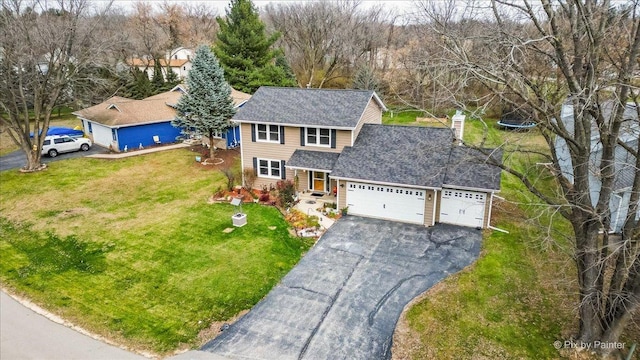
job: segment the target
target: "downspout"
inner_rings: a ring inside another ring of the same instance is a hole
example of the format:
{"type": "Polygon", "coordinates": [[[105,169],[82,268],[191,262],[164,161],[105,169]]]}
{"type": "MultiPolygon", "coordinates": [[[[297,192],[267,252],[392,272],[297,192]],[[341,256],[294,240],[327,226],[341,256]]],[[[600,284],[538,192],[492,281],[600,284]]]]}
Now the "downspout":
{"type": "Polygon", "coordinates": [[[434,226],[435,224],[436,213],[437,205],[437,195],[438,191],[434,189],[433,191],[434,193],[434,197],[433,202],[434,200],[432,215],[432,225],[430,226],[434,226]]]}
{"type": "Polygon", "coordinates": [[[492,207],[494,194],[492,191],[490,198],[489,210],[487,218],[487,222],[486,225],[488,229],[491,225],[490,224],[492,211],[492,207]]]}

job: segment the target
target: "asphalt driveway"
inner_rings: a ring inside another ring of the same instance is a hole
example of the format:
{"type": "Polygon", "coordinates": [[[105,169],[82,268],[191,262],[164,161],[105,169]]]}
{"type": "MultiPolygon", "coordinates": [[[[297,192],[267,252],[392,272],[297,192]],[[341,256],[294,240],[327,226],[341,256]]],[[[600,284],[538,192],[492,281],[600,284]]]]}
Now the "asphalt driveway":
{"type": "MultiPolygon", "coordinates": [[[[19,150],[0,157],[0,171],[20,168],[26,164],[26,155],[20,150],[19,150]]],[[[61,154],[54,158],[43,155],[41,159],[44,163],[48,163],[56,161],[87,156],[90,155],[108,152],[107,150],[99,146],[93,145],[89,151],[80,151],[61,154]]]]}
{"type": "Polygon", "coordinates": [[[338,221],[288,275],[259,303],[250,312],[197,352],[182,354],[186,358],[204,358],[221,356],[234,359],[387,359],[391,357],[392,338],[396,323],[404,307],[409,301],[449,275],[455,273],[475,261],[479,254],[481,243],[481,231],[468,228],[444,225],[428,228],[421,226],[349,216],[338,221]]]}

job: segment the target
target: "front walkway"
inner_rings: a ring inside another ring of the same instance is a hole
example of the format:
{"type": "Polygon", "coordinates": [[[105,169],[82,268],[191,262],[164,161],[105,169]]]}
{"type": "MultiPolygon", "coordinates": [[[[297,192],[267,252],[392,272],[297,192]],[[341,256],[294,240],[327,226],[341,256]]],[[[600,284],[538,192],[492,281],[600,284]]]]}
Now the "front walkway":
{"type": "Polygon", "coordinates": [[[299,201],[295,208],[300,211],[307,215],[312,215],[318,216],[320,225],[321,225],[321,230],[325,230],[329,228],[334,224],[335,220],[324,215],[317,208],[322,208],[325,203],[336,203],[336,196],[326,194],[321,197],[314,196],[310,193],[298,193],[299,201]]]}
{"type": "Polygon", "coordinates": [[[474,262],[479,255],[481,243],[481,232],[474,229],[445,225],[428,228],[422,226],[350,216],[336,222],[291,272],[260,302],[246,315],[199,351],[185,353],[180,358],[207,358],[207,354],[235,359],[389,359],[391,355],[392,339],[396,323],[405,305],[443,279],[474,262]]]}
{"type": "Polygon", "coordinates": [[[127,152],[109,153],[94,154],[86,156],[90,158],[111,159],[116,159],[129,157],[147,154],[157,152],[189,147],[193,144],[185,143],[180,143],[178,144],[156,146],[139,150],[135,149],[127,152]]]}

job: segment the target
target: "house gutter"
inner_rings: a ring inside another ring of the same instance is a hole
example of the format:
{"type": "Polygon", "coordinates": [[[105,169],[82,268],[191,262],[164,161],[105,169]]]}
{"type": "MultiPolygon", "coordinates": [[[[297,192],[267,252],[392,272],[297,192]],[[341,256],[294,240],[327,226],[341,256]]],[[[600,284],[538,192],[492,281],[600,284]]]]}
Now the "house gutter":
{"type": "Polygon", "coordinates": [[[302,127],[306,128],[308,127],[321,128],[341,130],[355,130],[356,127],[350,127],[330,126],[320,125],[304,124],[300,123],[296,124],[276,122],[260,121],[255,121],[236,119],[231,118],[230,121],[238,123],[257,124],[273,125],[293,127],[299,128],[302,127]]]}
{"type": "Polygon", "coordinates": [[[330,174],[330,178],[338,180],[342,180],[362,183],[379,184],[377,185],[391,186],[407,188],[421,189],[428,190],[438,190],[441,188],[423,186],[404,184],[393,183],[362,179],[348,178],[336,176],[331,176],[330,174]]]}

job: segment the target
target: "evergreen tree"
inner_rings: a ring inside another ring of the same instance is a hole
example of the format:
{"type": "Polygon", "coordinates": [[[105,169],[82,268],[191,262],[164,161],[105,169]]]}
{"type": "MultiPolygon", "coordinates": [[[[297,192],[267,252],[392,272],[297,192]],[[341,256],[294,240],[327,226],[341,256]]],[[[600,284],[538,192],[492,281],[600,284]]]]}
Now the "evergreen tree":
{"type": "Polygon", "coordinates": [[[150,81],[146,72],[141,70],[134,66],[131,70],[131,75],[130,82],[126,85],[126,89],[123,95],[125,97],[136,99],[142,99],[147,97],[153,95],[153,90],[152,85],[150,81]]]}
{"type": "Polygon", "coordinates": [[[173,71],[169,65],[170,64],[167,64],[166,71],[167,76],[166,77],[166,83],[165,81],[164,91],[167,91],[171,89],[177,85],[181,82],[177,74],[173,71]]]}
{"type": "Polygon", "coordinates": [[[380,85],[372,69],[368,66],[362,66],[356,73],[353,80],[353,88],[363,90],[373,90],[379,93],[380,91],[380,85]]]}
{"type": "Polygon", "coordinates": [[[163,72],[161,64],[159,59],[154,59],[153,75],[151,80],[152,90],[155,95],[165,90],[165,81],[163,72]]]}
{"type": "Polygon", "coordinates": [[[231,86],[238,90],[249,93],[253,93],[260,86],[259,81],[263,76],[260,72],[270,65],[277,54],[270,48],[279,36],[278,32],[267,38],[264,23],[259,19],[259,15],[251,0],[231,0],[230,6],[226,11],[226,18],[216,18],[220,28],[215,45],[214,51],[224,69],[226,78],[231,86]]]}
{"type": "MultiPolygon", "coordinates": [[[[223,70],[217,59],[208,47],[202,46],[196,50],[191,69],[186,78],[188,93],[182,95],[178,101],[176,118],[172,122],[173,126],[182,128],[186,131],[194,130],[209,137],[211,141],[215,132],[223,132],[229,127],[229,120],[235,113],[231,92],[231,88],[225,80],[223,70]]],[[[215,147],[211,144],[209,157],[213,158],[215,154],[215,147]]]]}

